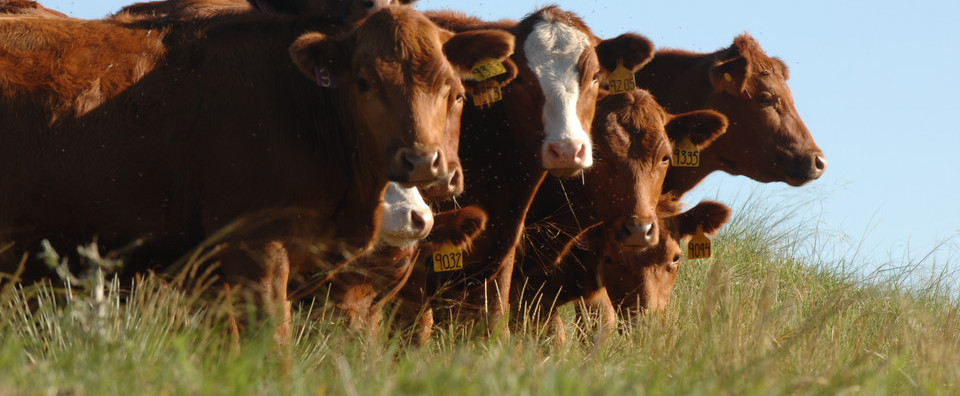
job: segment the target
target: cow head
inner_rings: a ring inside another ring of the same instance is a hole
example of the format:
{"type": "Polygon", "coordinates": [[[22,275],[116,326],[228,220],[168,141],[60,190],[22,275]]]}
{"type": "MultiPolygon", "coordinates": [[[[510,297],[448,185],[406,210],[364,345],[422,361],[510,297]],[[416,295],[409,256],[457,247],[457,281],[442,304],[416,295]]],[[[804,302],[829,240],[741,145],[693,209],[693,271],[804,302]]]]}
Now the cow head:
{"type": "Polygon", "coordinates": [[[283,13],[301,15],[317,15],[335,18],[342,18],[345,23],[353,23],[383,8],[396,5],[412,3],[416,0],[247,0],[253,8],[266,13],[283,13]]]}
{"type": "Polygon", "coordinates": [[[781,60],[767,56],[756,41],[748,35],[744,34],[735,39],[731,47],[719,53],[708,74],[713,90],[708,106],[725,114],[729,118],[731,126],[727,134],[717,142],[704,158],[705,162],[718,163],[722,170],[732,174],[743,175],[762,182],[783,181],[793,186],[799,186],[818,178],[823,174],[827,163],[824,156],[798,114],[794,104],[791,92],[786,82],[789,76],[787,67],[781,60]]]}
{"type": "Polygon", "coordinates": [[[627,251],[638,251],[658,245],[659,234],[657,218],[657,206],[661,196],[661,189],[670,163],[674,145],[684,139],[689,139],[696,147],[704,148],[723,134],[727,126],[726,117],[714,111],[697,111],[676,115],[669,115],[647,91],[637,89],[631,92],[603,97],[597,104],[597,115],[593,123],[592,136],[598,153],[595,165],[584,174],[587,189],[609,239],[627,251]]]}
{"type": "Polygon", "coordinates": [[[611,72],[620,58],[626,67],[634,72],[652,57],[653,45],[645,38],[630,33],[602,42],[595,38],[583,22],[573,14],[551,6],[531,14],[519,23],[514,31],[518,41],[518,52],[513,58],[519,67],[518,77],[509,87],[509,95],[505,95],[504,104],[512,113],[511,125],[543,132],[544,138],[540,151],[543,167],[554,175],[571,176],[593,164],[592,145],[588,132],[593,119],[600,82],[607,73],[611,72]],[[531,111],[540,117],[531,117],[531,111]]]}
{"type": "Polygon", "coordinates": [[[467,75],[477,57],[505,58],[513,52],[513,36],[501,31],[479,31],[457,34],[440,29],[421,14],[409,7],[388,7],[370,16],[358,28],[339,38],[333,38],[317,33],[309,33],[300,37],[290,48],[291,55],[298,67],[325,89],[333,89],[347,101],[352,112],[348,117],[357,130],[365,150],[371,150],[377,156],[366,160],[387,159],[386,172],[388,179],[408,186],[425,186],[438,181],[449,180],[448,158],[457,158],[457,151],[441,149],[445,142],[458,142],[460,129],[450,126],[452,118],[459,119],[465,98],[461,77],[467,75]]]}
{"type": "Polygon", "coordinates": [[[394,182],[389,182],[381,203],[380,222],[377,239],[391,246],[398,247],[408,246],[427,236],[434,223],[432,211],[424,201],[419,191],[415,187],[405,188],[394,182]]]}
{"type": "Polygon", "coordinates": [[[660,213],[659,241],[655,247],[636,253],[626,253],[612,249],[606,249],[600,266],[599,275],[614,305],[624,310],[661,312],[668,306],[677,276],[682,254],[680,242],[694,235],[698,226],[702,226],[705,233],[713,234],[729,219],[730,209],[718,202],[706,201],[683,213],[676,214],[678,204],[671,198],[664,199],[660,208],[668,207],[667,213],[660,213]]]}

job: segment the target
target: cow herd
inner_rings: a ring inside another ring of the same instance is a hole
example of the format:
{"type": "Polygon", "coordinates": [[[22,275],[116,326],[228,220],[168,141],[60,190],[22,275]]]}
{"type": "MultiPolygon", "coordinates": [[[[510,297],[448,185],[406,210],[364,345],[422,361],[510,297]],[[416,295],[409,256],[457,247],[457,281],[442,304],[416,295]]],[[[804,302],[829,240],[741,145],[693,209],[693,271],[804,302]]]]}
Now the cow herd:
{"type": "MultiPolygon", "coordinates": [[[[373,335],[387,306],[393,307],[398,325],[411,326],[417,343],[426,342],[435,323],[455,313],[506,331],[512,318],[532,316],[551,322],[560,338],[564,333],[557,307],[578,300],[602,313],[602,336],[615,327],[616,314],[666,309],[681,261],[681,242],[715,232],[729,219],[728,207],[708,200],[685,210],[679,199],[714,170],[798,187],[821,176],[827,163],[793,106],[785,63],[765,54],[755,39],[743,33],[728,47],[709,53],[655,49],[649,40],[632,32],[608,39],[597,38],[579,17],[554,5],[537,10],[520,20],[485,21],[453,11],[417,11],[404,0],[167,0],[133,4],[101,20],[75,19],[27,0],[0,0],[0,273],[4,282],[33,282],[53,275],[37,256],[45,239],[58,248],[90,244],[125,262],[122,278],[146,271],[169,272],[203,251],[234,302],[251,305],[280,324],[274,334],[280,344],[290,343],[291,300],[328,294],[351,329],[373,335]]],[[[238,334],[251,319],[237,315],[230,326],[238,334]]],[[[65,254],[74,268],[90,265],[75,254],[65,254]]]]}

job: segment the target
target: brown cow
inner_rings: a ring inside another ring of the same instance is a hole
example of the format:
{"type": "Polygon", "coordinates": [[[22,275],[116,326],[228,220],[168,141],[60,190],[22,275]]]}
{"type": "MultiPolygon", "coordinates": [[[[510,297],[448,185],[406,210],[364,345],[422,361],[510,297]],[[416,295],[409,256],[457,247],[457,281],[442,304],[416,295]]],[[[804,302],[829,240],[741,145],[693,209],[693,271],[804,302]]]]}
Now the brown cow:
{"type": "Polygon", "coordinates": [[[597,276],[577,280],[581,268],[574,258],[565,258],[565,246],[585,229],[590,228],[619,250],[637,252],[648,250],[659,243],[658,204],[661,199],[661,190],[675,143],[687,139],[700,148],[706,147],[723,134],[727,126],[726,118],[714,111],[703,110],[677,115],[667,114],[649,93],[638,89],[627,93],[607,96],[598,102],[592,133],[598,154],[595,166],[585,171],[583,180],[563,185],[556,181],[546,182],[537,194],[529,218],[542,218],[537,222],[530,222],[525,248],[518,253],[511,303],[515,313],[525,310],[539,311],[540,319],[550,318],[557,306],[578,297],[578,291],[569,289],[568,283],[572,281],[588,284],[597,276]],[[557,305],[551,304],[554,298],[560,298],[557,305]]]}
{"type": "MultiPolygon", "coordinates": [[[[0,256],[0,272],[12,273],[23,253],[37,250],[41,238],[50,238],[58,246],[78,244],[96,237],[102,249],[117,249],[134,240],[146,245],[139,251],[181,255],[201,242],[224,243],[221,268],[233,290],[288,318],[290,309],[284,301],[289,268],[286,249],[308,249],[337,262],[368,247],[377,229],[377,210],[388,179],[411,185],[430,183],[444,175],[443,154],[437,149],[450,113],[461,113],[464,96],[460,79],[480,57],[504,58],[512,52],[513,38],[503,31],[482,31],[458,35],[441,29],[410,7],[391,7],[374,14],[353,32],[335,39],[311,31],[312,18],[280,18],[269,15],[226,15],[204,24],[171,24],[165,29],[141,27],[114,20],[96,21],[28,18],[0,19],[0,110],[5,124],[0,137],[0,168],[11,170],[0,182],[0,246],[13,242],[17,245],[0,256]],[[325,89],[303,79],[305,73],[325,89]]],[[[288,327],[279,328],[280,341],[288,339],[288,327]]]]}
{"type": "Polygon", "coordinates": [[[68,18],[67,15],[51,9],[46,8],[34,0],[0,0],[0,15],[7,14],[22,16],[30,16],[54,18],[68,18]]]}
{"type": "MultiPolygon", "coordinates": [[[[557,306],[572,301],[582,301],[589,307],[600,311],[602,328],[597,338],[602,339],[615,327],[617,310],[626,315],[647,312],[661,312],[668,307],[679,269],[682,254],[680,243],[696,234],[699,225],[706,234],[714,234],[729,218],[730,210],[723,204],[712,201],[705,201],[680,214],[680,205],[674,196],[665,196],[659,207],[660,236],[659,242],[655,247],[638,252],[625,251],[607,237],[597,228],[589,229],[580,235],[566,247],[569,262],[565,264],[566,271],[562,274],[563,292],[558,294],[557,306]]],[[[561,343],[564,332],[562,322],[554,309],[551,319],[561,343]]]]}
{"type": "Polygon", "coordinates": [[[752,36],[744,34],[737,37],[730,47],[711,53],[695,53],[677,50],[659,50],[652,61],[636,74],[638,87],[650,90],[669,112],[684,112],[699,109],[713,109],[726,115],[730,121],[729,131],[703,154],[698,168],[671,168],[664,185],[664,191],[681,194],[691,189],[713,171],[719,170],[736,175],[743,175],[762,182],[782,181],[797,187],[818,178],[825,170],[826,160],[798,114],[786,81],[789,75],[786,65],[780,59],[768,57],[752,36]]]}
{"type": "Polygon", "coordinates": [[[592,121],[601,77],[610,71],[600,66],[614,64],[622,57],[626,67],[633,71],[648,60],[653,48],[649,41],[637,35],[628,34],[602,42],[573,14],[551,6],[535,12],[518,23],[509,21],[488,23],[453,12],[427,12],[428,16],[440,25],[458,31],[497,27],[512,32],[518,39],[517,50],[507,66],[517,78],[503,88],[502,100],[484,108],[468,107],[463,114],[460,148],[466,179],[465,195],[457,200],[461,203],[478,205],[490,216],[486,230],[475,242],[475,249],[464,261],[464,268],[444,294],[445,298],[459,300],[466,293],[465,306],[474,309],[489,308],[489,319],[499,324],[507,308],[514,251],[520,239],[527,207],[548,170],[556,174],[571,175],[592,164],[592,149],[587,132],[592,121]]]}

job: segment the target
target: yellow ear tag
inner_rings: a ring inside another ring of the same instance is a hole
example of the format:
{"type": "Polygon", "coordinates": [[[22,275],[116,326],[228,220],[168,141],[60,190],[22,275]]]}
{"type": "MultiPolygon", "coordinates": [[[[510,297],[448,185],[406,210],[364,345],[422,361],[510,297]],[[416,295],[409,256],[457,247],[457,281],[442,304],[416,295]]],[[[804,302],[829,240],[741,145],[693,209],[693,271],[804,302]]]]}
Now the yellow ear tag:
{"type": "Polygon", "coordinates": [[[702,225],[698,225],[696,233],[688,243],[688,259],[694,259],[711,258],[711,240],[703,233],[702,225]]]}
{"type": "Polygon", "coordinates": [[[631,71],[624,67],[622,59],[618,59],[616,68],[610,75],[608,79],[608,91],[612,94],[617,94],[631,91],[636,87],[634,74],[631,71]]]}
{"type": "Polygon", "coordinates": [[[499,83],[494,80],[487,80],[478,83],[473,95],[473,102],[476,107],[482,107],[502,100],[502,92],[499,83]]]}
{"type": "Polygon", "coordinates": [[[732,82],[732,77],[730,73],[724,73],[723,75],[724,79],[728,82],[732,82]]]}
{"type": "Polygon", "coordinates": [[[506,73],[508,71],[505,67],[499,60],[492,58],[483,58],[476,63],[471,69],[471,73],[477,81],[483,81],[496,76],[506,73]]]}
{"type": "Polygon", "coordinates": [[[458,270],[462,270],[463,266],[463,254],[461,250],[455,246],[450,241],[446,241],[440,248],[433,253],[433,268],[434,272],[442,272],[458,270]]]}
{"type": "Polygon", "coordinates": [[[695,146],[690,140],[689,138],[684,138],[674,149],[671,164],[671,166],[686,167],[698,167],[700,162],[700,149],[695,146]]]}

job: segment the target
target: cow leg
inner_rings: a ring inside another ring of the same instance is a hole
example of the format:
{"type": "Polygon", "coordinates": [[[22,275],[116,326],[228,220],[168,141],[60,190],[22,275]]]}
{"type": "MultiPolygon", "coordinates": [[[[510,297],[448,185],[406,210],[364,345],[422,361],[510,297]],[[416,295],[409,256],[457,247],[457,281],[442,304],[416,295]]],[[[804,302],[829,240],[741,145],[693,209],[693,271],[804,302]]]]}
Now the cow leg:
{"type": "Polygon", "coordinates": [[[551,327],[553,332],[555,336],[555,340],[554,345],[558,348],[562,347],[566,342],[566,334],[564,324],[562,319],[559,314],[558,310],[554,309],[551,315],[550,320],[551,327]]]}
{"type": "MultiPolygon", "coordinates": [[[[266,243],[253,253],[260,257],[252,257],[249,253],[237,250],[224,255],[222,269],[230,285],[231,299],[235,295],[241,304],[251,301],[259,314],[265,314],[265,319],[276,325],[273,336],[276,345],[285,348],[291,343],[291,308],[287,298],[287,286],[290,268],[288,254],[282,242],[272,241],[266,243]]],[[[243,330],[249,323],[245,315],[241,315],[239,320],[235,320],[238,330],[243,330]]]]}
{"type": "Polygon", "coordinates": [[[616,315],[613,305],[605,288],[601,288],[598,292],[593,295],[588,301],[592,308],[600,310],[600,326],[595,336],[596,345],[601,345],[610,335],[616,327],[616,315]]]}
{"type": "Polygon", "coordinates": [[[230,341],[230,348],[232,352],[236,353],[240,351],[239,336],[239,329],[236,317],[234,313],[234,308],[231,290],[228,282],[224,282],[224,287],[226,300],[227,314],[227,330],[230,341]]]}
{"type": "Polygon", "coordinates": [[[419,316],[416,325],[414,342],[420,347],[424,347],[429,340],[432,333],[432,329],[434,325],[434,319],[433,310],[431,307],[427,307],[419,316]]]}

